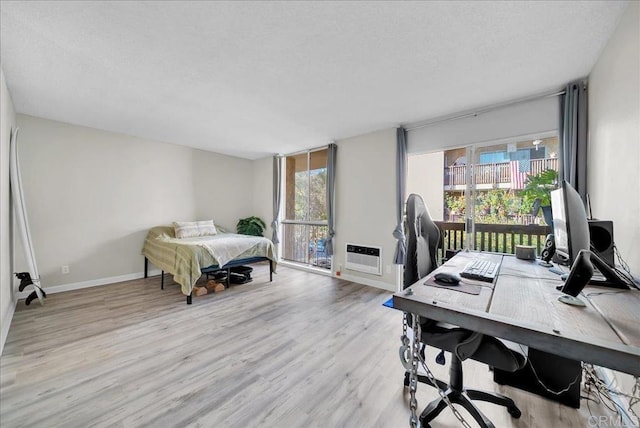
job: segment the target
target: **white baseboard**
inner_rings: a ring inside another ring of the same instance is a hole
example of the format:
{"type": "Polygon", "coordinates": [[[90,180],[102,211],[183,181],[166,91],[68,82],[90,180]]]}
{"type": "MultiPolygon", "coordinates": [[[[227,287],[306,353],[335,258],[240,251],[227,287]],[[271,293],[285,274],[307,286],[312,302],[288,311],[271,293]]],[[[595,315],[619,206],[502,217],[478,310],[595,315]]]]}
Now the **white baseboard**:
{"type": "Polygon", "coordinates": [[[372,279],[353,275],[345,274],[343,271],[342,273],[338,278],[378,288],[390,291],[391,292],[395,292],[397,288],[396,284],[391,284],[386,282],[372,279]]]}
{"type": "Polygon", "coordinates": [[[319,268],[291,262],[282,260],[278,262],[278,266],[283,266],[295,269],[327,276],[332,276],[331,271],[327,269],[319,268]]]}
{"type": "Polygon", "coordinates": [[[11,323],[15,310],[17,303],[15,299],[10,306],[5,317],[2,321],[2,328],[0,334],[1,334],[0,339],[0,355],[2,355],[5,343],[7,338],[11,323]]]}
{"type": "MultiPolygon", "coordinates": [[[[110,277],[59,285],[47,287],[42,287],[47,294],[52,294],[69,291],[98,286],[115,283],[132,280],[139,279],[144,277],[144,272],[135,273],[110,277]]],[[[32,291],[31,287],[27,287],[26,291],[20,292],[16,292],[16,299],[25,299],[32,291]]],[[[161,274],[161,270],[155,269],[151,269],[147,272],[149,277],[159,275],[161,274]]]]}

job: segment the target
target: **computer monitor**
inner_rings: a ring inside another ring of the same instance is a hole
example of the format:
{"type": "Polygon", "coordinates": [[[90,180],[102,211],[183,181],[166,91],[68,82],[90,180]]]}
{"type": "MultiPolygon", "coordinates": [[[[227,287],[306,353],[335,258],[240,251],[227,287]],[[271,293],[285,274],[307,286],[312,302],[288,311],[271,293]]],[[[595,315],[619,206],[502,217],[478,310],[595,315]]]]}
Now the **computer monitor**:
{"type": "Polygon", "coordinates": [[[564,294],[557,299],[564,303],[575,306],[586,306],[584,302],[577,297],[578,295],[590,281],[593,275],[594,270],[590,258],[591,258],[591,254],[589,250],[581,250],[577,255],[572,265],[571,270],[561,290],[564,294]]]}
{"type": "Polygon", "coordinates": [[[572,266],[575,259],[580,251],[590,249],[590,239],[589,226],[585,208],[581,198],[577,191],[567,182],[563,181],[560,188],[551,192],[551,196],[555,249],[558,259],[564,264],[572,266]]]}
{"type": "Polygon", "coordinates": [[[590,238],[589,225],[585,207],[579,194],[568,182],[563,181],[560,188],[551,192],[553,222],[556,253],[562,262],[572,267],[561,291],[566,294],[559,299],[564,303],[583,306],[585,305],[576,297],[592,279],[594,271],[594,265],[605,276],[606,280],[598,284],[618,288],[628,288],[627,283],[622,277],[596,254],[590,250],[590,238]]]}
{"type": "Polygon", "coordinates": [[[594,270],[591,262],[589,226],[585,208],[581,198],[577,191],[567,182],[563,181],[560,188],[551,192],[551,197],[554,233],[556,253],[561,262],[571,266],[571,270],[561,290],[565,295],[558,299],[564,303],[580,306],[584,306],[583,302],[576,297],[591,279],[594,270]]]}

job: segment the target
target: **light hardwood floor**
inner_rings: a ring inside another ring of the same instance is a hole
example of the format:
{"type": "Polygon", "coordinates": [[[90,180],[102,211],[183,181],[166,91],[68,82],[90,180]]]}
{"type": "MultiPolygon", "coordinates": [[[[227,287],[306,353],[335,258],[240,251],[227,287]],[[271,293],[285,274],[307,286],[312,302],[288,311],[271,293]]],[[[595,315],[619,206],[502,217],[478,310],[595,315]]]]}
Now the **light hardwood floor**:
{"type": "MultiPolygon", "coordinates": [[[[281,267],[270,284],[267,265],[256,265],[253,282],[218,293],[195,298],[189,307],[176,284],[166,275],[165,290],[159,290],[160,278],[156,277],[50,295],[45,306],[18,304],[1,360],[0,419],[1,427],[179,426],[240,427],[408,427],[408,394],[402,386],[403,369],[398,360],[401,313],[381,306],[391,293],[341,280],[281,267]]],[[[586,405],[580,410],[570,409],[522,391],[494,384],[486,366],[470,361],[464,363],[465,382],[468,386],[501,392],[513,398],[522,410],[522,419],[512,420],[503,408],[481,402],[480,406],[498,427],[537,427],[588,426],[586,405]]],[[[437,396],[434,390],[420,384],[418,394],[420,409],[437,396]]],[[[431,426],[454,427],[460,424],[447,409],[431,426]]],[[[441,379],[447,379],[447,369],[433,364],[429,365],[441,379]]],[[[591,404],[593,414],[602,415],[603,411],[591,404]]],[[[431,362],[436,351],[428,352],[431,362]]]]}

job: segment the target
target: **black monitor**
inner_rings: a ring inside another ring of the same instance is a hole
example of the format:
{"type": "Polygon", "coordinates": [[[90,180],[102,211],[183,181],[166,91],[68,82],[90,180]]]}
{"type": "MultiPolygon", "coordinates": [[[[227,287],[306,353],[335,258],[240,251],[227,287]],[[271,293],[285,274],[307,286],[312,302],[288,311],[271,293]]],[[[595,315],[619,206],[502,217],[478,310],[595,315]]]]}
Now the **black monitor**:
{"type": "Polygon", "coordinates": [[[551,192],[554,235],[556,250],[559,259],[564,263],[572,267],[561,291],[567,295],[559,299],[565,303],[584,306],[576,297],[591,280],[594,272],[594,264],[606,279],[601,285],[618,288],[628,288],[627,283],[622,277],[596,254],[590,250],[590,238],[589,225],[585,207],[579,193],[568,183],[564,180],[560,188],[551,192]]]}
{"type": "Polygon", "coordinates": [[[581,250],[590,250],[590,239],[589,226],[585,208],[581,198],[577,191],[567,182],[563,181],[560,188],[551,192],[551,196],[555,249],[558,259],[563,263],[571,267],[574,261],[581,250]]]}
{"type": "Polygon", "coordinates": [[[585,208],[581,198],[577,191],[567,182],[563,181],[560,188],[551,192],[551,196],[554,236],[557,256],[562,263],[571,266],[571,270],[561,290],[565,294],[558,299],[564,303],[580,306],[584,306],[584,303],[576,297],[590,280],[593,274],[593,268],[589,251],[590,241],[589,226],[585,208]]]}
{"type": "Polygon", "coordinates": [[[578,252],[572,265],[571,270],[562,287],[561,290],[564,294],[557,300],[570,305],[579,306],[585,306],[585,303],[577,297],[578,295],[590,281],[593,275],[594,270],[590,258],[591,258],[591,254],[589,250],[582,250],[578,252]]]}

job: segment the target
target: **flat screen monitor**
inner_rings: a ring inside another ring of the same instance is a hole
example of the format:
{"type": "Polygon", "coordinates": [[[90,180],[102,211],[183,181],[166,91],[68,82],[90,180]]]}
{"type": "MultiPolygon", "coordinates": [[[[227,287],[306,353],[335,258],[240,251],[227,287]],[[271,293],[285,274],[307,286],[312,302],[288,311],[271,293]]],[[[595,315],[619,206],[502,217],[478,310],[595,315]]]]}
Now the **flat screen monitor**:
{"type": "Polygon", "coordinates": [[[596,285],[623,289],[627,289],[634,283],[619,273],[616,269],[611,267],[596,253],[590,250],[590,233],[585,206],[578,192],[567,182],[563,181],[560,188],[551,192],[551,196],[553,223],[556,252],[560,261],[564,264],[571,266],[572,271],[577,270],[582,272],[572,272],[580,275],[570,275],[565,284],[568,290],[573,291],[579,288],[578,293],[585,286],[577,287],[575,283],[569,285],[570,280],[579,281],[573,278],[581,278],[580,283],[587,276],[591,276],[594,268],[598,268],[598,273],[603,275],[605,280],[590,281],[596,285]],[[579,266],[574,265],[580,251],[584,251],[584,255],[581,259],[579,266]]]}
{"type": "Polygon", "coordinates": [[[577,191],[567,182],[563,181],[560,188],[551,192],[553,222],[556,253],[562,262],[571,266],[571,270],[561,290],[565,294],[558,299],[562,302],[573,305],[584,306],[584,304],[577,296],[591,279],[593,272],[593,267],[591,262],[589,225],[585,208],[581,198],[577,191]]]}
{"type": "Polygon", "coordinates": [[[583,201],[577,191],[567,182],[563,181],[560,188],[551,192],[552,213],[553,219],[554,236],[556,251],[559,259],[565,264],[571,266],[581,250],[590,250],[590,242],[589,225],[583,201]]]}
{"type": "Polygon", "coordinates": [[[591,253],[587,250],[581,250],[578,253],[574,261],[570,272],[561,290],[564,294],[558,298],[563,303],[576,306],[586,306],[584,302],[578,298],[578,295],[591,280],[594,270],[591,261],[591,253]]]}

